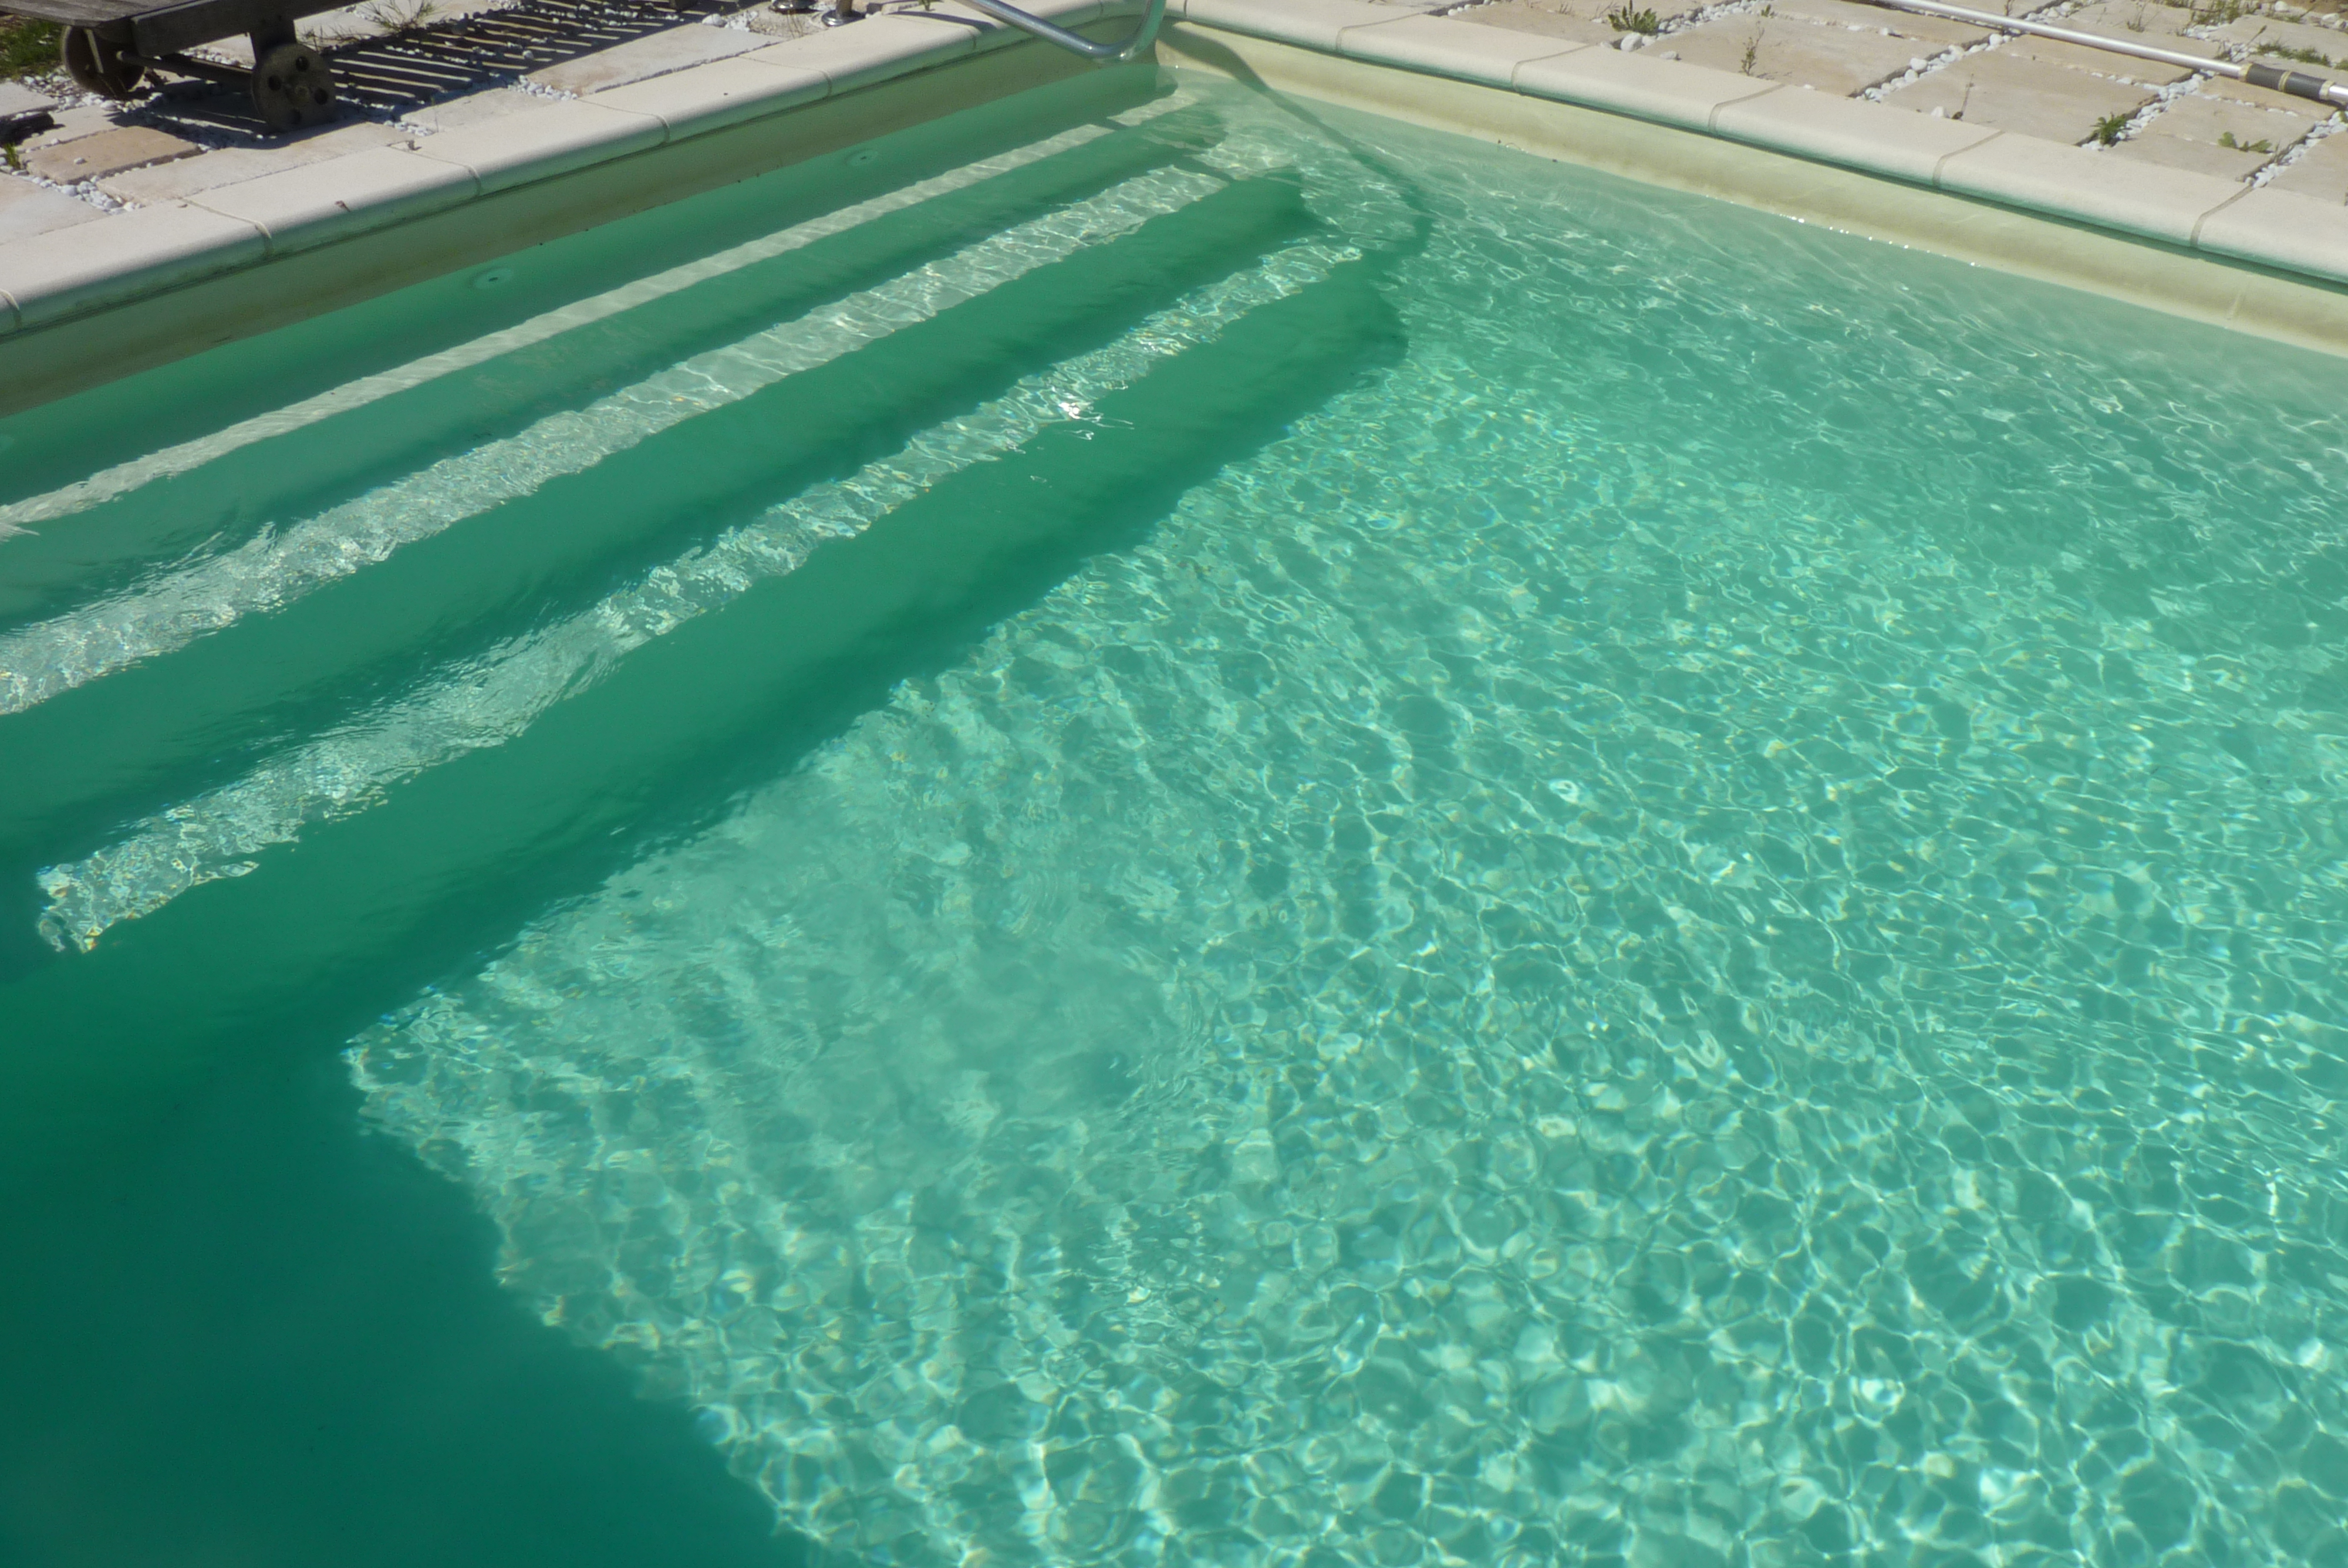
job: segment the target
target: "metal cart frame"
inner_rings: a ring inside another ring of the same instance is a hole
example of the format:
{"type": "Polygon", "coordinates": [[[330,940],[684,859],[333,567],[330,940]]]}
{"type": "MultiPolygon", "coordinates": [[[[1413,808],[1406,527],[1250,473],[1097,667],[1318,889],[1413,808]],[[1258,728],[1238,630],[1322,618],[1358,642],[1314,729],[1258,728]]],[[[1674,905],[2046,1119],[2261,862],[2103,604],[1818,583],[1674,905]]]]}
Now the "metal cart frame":
{"type": "Polygon", "coordinates": [[[149,74],[166,72],[213,80],[249,90],[265,122],[278,131],[323,123],[334,118],[336,93],[330,67],[320,51],[298,40],[294,23],[303,17],[339,8],[345,0],[0,0],[0,11],[63,26],[62,63],[72,79],[86,90],[119,99],[130,97],[149,74]],[[251,40],[255,64],[250,72],[187,56],[187,48],[242,34],[251,40]]]}

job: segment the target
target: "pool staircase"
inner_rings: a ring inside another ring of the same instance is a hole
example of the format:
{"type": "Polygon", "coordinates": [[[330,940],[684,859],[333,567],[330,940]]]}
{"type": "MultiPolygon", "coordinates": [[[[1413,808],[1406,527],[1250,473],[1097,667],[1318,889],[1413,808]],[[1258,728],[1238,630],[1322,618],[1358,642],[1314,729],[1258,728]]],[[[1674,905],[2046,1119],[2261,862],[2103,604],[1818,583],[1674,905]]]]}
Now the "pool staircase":
{"type": "Polygon", "coordinates": [[[19,1161],[108,1122],[217,1051],[277,1040],[324,1049],[435,976],[492,949],[537,908],[590,887],[649,837],[691,826],[1061,580],[1086,557],[1136,538],[1194,487],[1400,350],[1377,250],[1316,220],[1295,173],[1227,156],[1215,116],[1175,98],[1081,126],[662,272],[0,507],[0,1021],[12,1091],[0,1142],[19,1161]],[[136,1063],[76,1042],[139,1040],[136,1063]]]}

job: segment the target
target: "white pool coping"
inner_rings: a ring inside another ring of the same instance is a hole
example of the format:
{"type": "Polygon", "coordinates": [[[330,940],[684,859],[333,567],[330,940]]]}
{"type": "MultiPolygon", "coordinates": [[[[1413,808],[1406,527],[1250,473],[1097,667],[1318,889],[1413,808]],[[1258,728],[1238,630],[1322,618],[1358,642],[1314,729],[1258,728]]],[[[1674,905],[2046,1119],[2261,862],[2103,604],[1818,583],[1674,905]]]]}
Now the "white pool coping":
{"type": "MultiPolygon", "coordinates": [[[[1351,0],[1170,0],[1160,63],[1256,77],[1282,90],[1328,98],[2091,289],[2274,338],[2348,353],[2348,211],[2300,195],[2097,155],[2075,147],[1634,53],[1351,0]]],[[[712,168],[735,179],[809,156],[798,135],[821,106],[864,95],[834,133],[869,136],[938,111],[906,98],[907,78],[1015,46],[1019,69],[969,89],[997,95],[1088,68],[1070,56],[947,1],[930,14],[891,14],[413,141],[298,167],[0,245],[0,413],[685,193],[664,185],[662,151],[710,137],[712,168]],[[577,187],[588,170],[636,180],[626,207],[577,187]],[[537,200],[536,228],[515,238],[509,213],[537,200]],[[373,233],[364,249],[311,254],[373,233]],[[458,210],[498,199],[475,222],[458,210]]],[[[1100,35],[1122,33],[1141,0],[1032,0],[1034,12],[1100,35]]]]}

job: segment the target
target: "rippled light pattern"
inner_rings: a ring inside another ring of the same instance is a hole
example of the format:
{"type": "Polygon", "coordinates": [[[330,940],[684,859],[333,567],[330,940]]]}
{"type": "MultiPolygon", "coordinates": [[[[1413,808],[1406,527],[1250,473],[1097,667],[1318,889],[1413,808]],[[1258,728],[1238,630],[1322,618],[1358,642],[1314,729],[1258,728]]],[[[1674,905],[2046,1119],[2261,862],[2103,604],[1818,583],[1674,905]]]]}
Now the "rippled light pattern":
{"type": "MultiPolygon", "coordinates": [[[[663,849],[360,1039],[352,1057],[374,1115],[478,1191],[503,1230],[510,1286],[695,1407],[736,1470],[847,1563],[2300,1564],[2348,1563],[2348,1180],[2342,1172],[2348,918],[2348,466],[2338,367],[2278,352],[2251,381],[2241,345],[2069,295],[1365,121],[1343,120],[1419,179],[1439,221],[1396,285],[1410,354],[1195,491],[1141,544],[1090,561],[938,677],[914,682],[699,838],[663,849]]],[[[1352,154],[1236,92],[1219,101],[1247,139],[1305,160],[1342,228],[1352,154]]]]}

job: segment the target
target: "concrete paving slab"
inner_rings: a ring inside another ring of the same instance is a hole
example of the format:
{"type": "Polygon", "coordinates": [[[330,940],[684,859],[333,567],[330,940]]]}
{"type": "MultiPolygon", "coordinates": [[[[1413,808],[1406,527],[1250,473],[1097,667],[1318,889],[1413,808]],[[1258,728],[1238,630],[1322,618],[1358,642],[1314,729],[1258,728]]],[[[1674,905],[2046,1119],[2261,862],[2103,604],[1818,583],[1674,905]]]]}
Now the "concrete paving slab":
{"type": "Polygon", "coordinates": [[[1625,31],[1609,18],[1625,6],[1632,13],[1653,11],[1659,25],[1680,21],[1694,16],[1706,7],[1707,0],[1493,0],[1451,13],[1449,18],[1599,43],[1619,36],[1625,31]]]}
{"type": "Polygon", "coordinates": [[[2320,114],[2257,106],[2233,97],[2196,92],[2171,99],[2144,128],[2147,132],[2218,146],[2231,142],[2246,149],[2261,141],[2267,145],[2269,156],[2286,150],[2302,139],[2320,121],[2320,114]]]}
{"type": "Polygon", "coordinates": [[[300,23],[301,35],[329,44],[390,36],[510,7],[516,0],[365,0],[361,3],[314,15],[300,23]]]}
{"type": "MultiPolygon", "coordinates": [[[[2194,73],[2187,67],[2134,57],[2085,46],[2025,36],[2013,38],[1997,50],[2102,77],[2157,87],[2185,80],[2194,73]]],[[[2197,39],[2168,37],[2147,39],[2127,36],[2120,29],[2110,29],[2121,41],[2143,44],[2170,51],[2216,58],[2225,54],[2222,46],[2197,39]]],[[[2068,26],[2070,19],[2062,17],[2053,25],[2068,26]]],[[[2083,33],[2097,29],[2076,28],[2083,33]]]]}
{"type": "Polygon", "coordinates": [[[2075,146],[2093,135],[2098,121],[2115,114],[2132,115],[2156,95],[2147,87],[2117,82],[1999,48],[1968,56],[1884,96],[1883,102],[1923,113],[1931,113],[2075,146]]]}
{"type": "Polygon", "coordinates": [[[0,244],[96,220],[106,216],[96,207],[14,175],[0,174],[0,244]]]}
{"type": "Polygon", "coordinates": [[[355,121],[294,135],[273,146],[222,149],[108,177],[99,181],[102,191],[138,205],[178,198],[379,147],[408,143],[409,134],[373,121],[355,121]]]}
{"type": "Polygon", "coordinates": [[[2002,133],[1988,126],[1975,126],[1816,91],[1790,87],[1724,107],[1715,115],[1714,128],[1721,135],[1855,168],[1888,173],[1929,183],[1944,159],[2002,133]]]}
{"type": "Polygon", "coordinates": [[[528,80],[554,90],[585,94],[644,80],[690,67],[747,53],[767,46],[771,40],[759,34],[704,26],[681,26],[570,59],[529,74],[528,80]]]}
{"type": "Polygon", "coordinates": [[[2106,156],[2237,180],[2245,179],[2273,159],[2274,153],[2233,149],[2209,142],[2188,139],[2148,131],[2133,136],[2104,150],[2106,156]]]}
{"type": "Polygon", "coordinates": [[[2192,91],[2195,95],[2224,98],[2284,112],[2321,114],[2321,108],[2308,99],[2251,86],[2238,79],[2213,77],[2196,84],[2192,91]]]}
{"type": "Polygon", "coordinates": [[[2052,25],[2164,48],[2172,47],[2168,40],[2187,36],[2187,28],[2194,24],[2197,14],[2192,8],[2157,4],[2149,0],[2100,0],[2058,18],[2041,18],[2052,25]]]}
{"type": "Polygon", "coordinates": [[[21,144],[20,151],[27,152],[94,135],[120,127],[123,123],[121,107],[110,104],[81,104],[54,112],[54,126],[27,138],[21,144]]]}
{"type": "Polygon", "coordinates": [[[0,127],[5,127],[47,116],[59,107],[57,100],[15,79],[0,80],[0,127]]]}
{"type": "Polygon", "coordinates": [[[2253,55],[2305,68],[2348,68],[2348,31],[2262,16],[2245,16],[2225,25],[2218,30],[2228,39],[2248,46],[2253,55]],[[2322,56],[2320,63],[2300,57],[2307,53],[2322,56]]]}
{"type": "Polygon", "coordinates": [[[1989,30],[1949,19],[1899,12],[1845,0],[1774,0],[1771,8],[1776,16],[1873,32],[1888,32],[1893,36],[1946,46],[1980,43],[1989,36],[1989,30]]]}
{"type": "Polygon", "coordinates": [[[589,101],[656,117],[666,126],[671,142],[825,97],[829,87],[820,71],[788,68],[767,60],[733,59],[709,63],[685,74],[666,76],[633,83],[593,95],[589,101]]]}
{"type": "Polygon", "coordinates": [[[2310,143],[2293,161],[2277,171],[2268,183],[2268,188],[2287,191],[2335,206],[2348,203],[2348,134],[2335,133],[2310,143]]]}
{"type": "Polygon", "coordinates": [[[1526,63],[1591,46],[1540,35],[1522,34],[1418,15],[1406,15],[1400,19],[1347,30],[1341,37],[1341,51],[1350,56],[1422,70],[1498,87],[1513,87],[1518,69],[1526,63]]]}
{"type": "Polygon", "coordinates": [[[769,7],[760,6],[746,14],[742,18],[750,29],[769,38],[795,38],[823,30],[823,26],[819,16],[811,13],[798,13],[777,11],[769,7]]]}
{"type": "Polygon", "coordinates": [[[1910,70],[1916,62],[1936,52],[1915,40],[1806,22],[1739,15],[1703,24],[1671,35],[1660,43],[1687,63],[1849,97],[1910,70]]]}
{"type": "Polygon", "coordinates": [[[400,149],[378,148],[321,164],[309,165],[206,192],[195,204],[253,223],[268,236],[271,255],[285,254],[456,205],[475,194],[475,179],[469,169],[400,149]]]}
{"type": "Polygon", "coordinates": [[[164,161],[191,156],[202,150],[198,144],[148,127],[133,126],[118,128],[26,153],[25,167],[37,177],[62,184],[74,184],[164,161]]]}
{"type": "Polygon", "coordinates": [[[451,131],[545,106],[549,99],[517,87],[495,87],[450,98],[413,110],[401,117],[401,123],[436,133],[451,131]]]}

